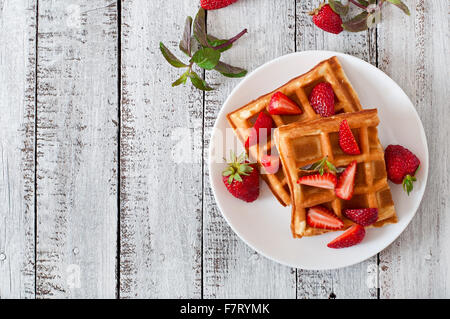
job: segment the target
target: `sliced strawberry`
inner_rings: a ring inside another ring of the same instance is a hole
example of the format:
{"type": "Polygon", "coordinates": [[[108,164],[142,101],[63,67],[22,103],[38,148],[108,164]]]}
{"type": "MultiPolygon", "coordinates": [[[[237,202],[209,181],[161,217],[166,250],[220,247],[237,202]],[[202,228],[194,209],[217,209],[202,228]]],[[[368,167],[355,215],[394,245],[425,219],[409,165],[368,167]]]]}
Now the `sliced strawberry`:
{"type": "Polygon", "coordinates": [[[362,209],[347,209],[343,210],[343,215],[354,222],[362,226],[368,226],[376,222],[378,218],[378,209],[376,208],[364,208],[362,209]]]}
{"type": "Polygon", "coordinates": [[[357,143],[349,126],[348,122],[344,119],[341,123],[340,125],[339,132],[339,144],[342,150],[346,153],[352,155],[357,155],[361,153],[357,143]]]}
{"type": "Polygon", "coordinates": [[[318,174],[308,175],[300,177],[297,183],[321,188],[330,189],[334,189],[336,185],[337,181],[336,176],[331,173],[327,172],[322,175],[318,174]]]}
{"type": "Polygon", "coordinates": [[[277,173],[278,170],[280,165],[280,161],[278,156],[274,155],[263,155],[261,158],[261,163],[265,169],[265,171],[269,174],[273,174],[277,173]]]}
{"type": "Polygon", "coordinates": [[[354,189],[354,184],[356,172],[356,167],[357,163],[356,160],[350,163],[341,175],[338,181],[335,191],[336,195],[340,198],[345,200],[349,200],[352,198],[354,189]]]}
{"type": "Polygon", "coordinates": [[[321,82],[313,88],[309,97],[309,101],[315,112],[323,117],[327,117],[331,116],[335,114],[335,105],[334,101],[335,95],[332,86],[327,82],[321,82]]]}
{"type": "Polygon", "coordinates": [[[264,112],[261,112],[256,120],[253,128],[250,133],[250,134],[245,143],[245,147],[248,148],[253,145],[259,142],[259,130],[262,129],[266,129],[267,139],[271,134],[271,130],[274,126],[274,124],[273,120],[269,115],[264,112]]]}
{"type": "Polygon", "coordinates": [[[349,229],[326,245],[330,248],[344,248],[352,246],[357,244],[361,242],[365,236],[365,230],[363,226],[356,224],[352,225],[349,229]]]}
{"type": "Polygon", "coordinates": [[[302,111],[296,103],[284,94],[280,92],[276,92],[276,93],[272,95],[268,108],[269,113],[273,115],[295,115],[302,114],[302,111]]]}
{"type": "Polygon", "coordinates": [[[343,221],[331,211],[326,208],[322,206],[315,206],[308,209],[307,216],[307,224],[312,227],[317,228],[334,230],[343,229],[344,225],[343,221]]]}

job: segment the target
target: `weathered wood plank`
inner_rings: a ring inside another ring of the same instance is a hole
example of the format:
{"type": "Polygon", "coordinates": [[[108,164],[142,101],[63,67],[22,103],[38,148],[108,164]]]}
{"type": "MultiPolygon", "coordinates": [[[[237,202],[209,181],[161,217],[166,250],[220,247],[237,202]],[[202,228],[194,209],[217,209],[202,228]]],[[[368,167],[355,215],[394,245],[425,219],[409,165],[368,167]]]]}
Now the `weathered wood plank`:
{"type": "Polygon", "coordinates": [[[382,298],[450,298],[450,251],[447,246],[450,241],[450,190],[448,181],[450,146],[448,139],[450,132],[448,121],[450,114],[448,102],[450,98],[447,82],[450,75],[448,66],[450,62],[449,55],[450,50],[448,38],[449,26],[448,14],[449,10],[449,2],[444,0],[432,1],[411,0],[407,2],[411,12],[411,17],[406,16],[395,7],[385,8],[383,22],[380,26],[378,35],[380,68],[393,78],[404,90],[411,99],[422,120],[427,137],[430,155],[428,185],[420,208],[409,226],[396,242],[380,254],[380,281],[382,298]]]}
{"type": "Polygon", "coordinates": [[[166,62],[159,51],[159,42],[163,41],[168,48],[182,58],[183,54],[179,53],[178,44],[182,34],[186,17],[195,13],[199,1],[159,1],[123,1],[122,20],[122,86],[120,188],[121,209],[120,220],[120,298],[201,298],[201,254],[202,184],[201,143],[203,106],[203,94],[190,86],[173,88],[171,84],[183,71],[175,69],[166,62]]]}
{"type": "Polygon", "coordinates": [[[105,0],[61,1],[40,0],[39,5],[38,29],[37,122],[37,198],[38,219],[37,230],[37,298],[114,298],[116,293],[117,191],[118,88],[117,47],[117,10],[115,2],[105,0]]]}
{"type": "MultiPolygon", "coordinates": [[[[376,284],[377,280],[377,258],[376,256],[356,265],[333,271],[310,271],[298,270],[298,298],[377,298],[376,284]]],[[[312,50],[326,50],[342,52],[358,57],[366,61],[376,65],[376,44],[375,29],[366,32],[354,33],[344,32],[338,35],[331,34],[323,31],[318,28],[312,23],[312,18],[307,14],[318,6],[321,1],[311,0],[297,0],[297,38],[297,51],[312,50]]]]}
{"type": "Polygon", "coordinates": [[[34,166],[35,84],[36,4],[34,0],[7,1],[0,0],[0,144],[0,299],[11,298],[34,298],[35,293],[34,280],[35,271],[34,262],[35,247],[34,242],[34,166]]]}
{"type": "MultiPolygon", "coordinates": [[[[225,78],[216,72],[206,72],[206,81],[219,89],[205,94],[205,101],[204,168],[205,172],[204,183],[203,243],[204,247],[203,263],[204,285],[204,298],[295,298],[296,293],[295,270],[278,264],[263,257],[256,253],[237,237],[229,227],[219,211],[214,198],[209,181],[207,161],[210,135],[217,115],[224,101],[239,80],[225,78]]],[[[262,64],[274,58],[294,51],[295,17],[294,1],[247,0],[238,2],[226,8],[216,11],[210,11],[207,16],[209,33],[219,37],[230,37],[236,34],[244,28],[248,28],[249,33],[239,40],[232,49],[224,54],[224,60],[233,65],[245,67],[250,71],[262,64]]]]}

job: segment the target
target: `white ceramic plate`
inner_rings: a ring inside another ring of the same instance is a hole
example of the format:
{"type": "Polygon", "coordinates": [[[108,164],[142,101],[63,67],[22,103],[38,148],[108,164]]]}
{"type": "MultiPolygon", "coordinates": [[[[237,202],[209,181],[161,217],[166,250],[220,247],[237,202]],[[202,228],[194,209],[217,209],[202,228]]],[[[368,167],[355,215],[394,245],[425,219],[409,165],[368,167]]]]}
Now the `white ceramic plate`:
{"type": "Polygon", "coordinates": [[[215,124],[210,145],[209,161],[210,177],[213,191],[220,210],[231,227],[242,240],[259,253],[277,262],[293,267],[318,270],[339,268],[360,262],[378,253],[392,243],[406,227],[416,213],[425,190],[428,172],[428,151],[426,138],[421,121],[412,103],[400,87],[384,73],[370,64],[352,56],[340,53],[327,51],[307,51],[286,55],[269,62],[260,67],[247,76],[232,92],[222,107],[215,124]],[[275,198],[265,183],[261,181],[261,195],[254,203],[246,203],[235,198],[227,191],[222,181],[221,173],[225,166],[221,157],[231,148],[240,151],[244,149],[232,132],[226,118],[226,114],[262,95],[275,89],[295,77],[306,72],[321,61],[335,55],[338,56],[346,74],[359,96],[364,108],[377,108],[380,119],[379,137],[384,148],[390,144],[400,144],[408,148],[418,156],[421,161],[421,167],[413,191],[409,196],[402,190],[401,185],[390,184],[399,221],[395,224],[375,229],[368,229],[365,239],[358,245],[343,249],[329,249],[326,244],[342,232],[335,232],[313,237],[308,237],[293,240],[290,229],[290,207],[282,207],[275,198]]]}

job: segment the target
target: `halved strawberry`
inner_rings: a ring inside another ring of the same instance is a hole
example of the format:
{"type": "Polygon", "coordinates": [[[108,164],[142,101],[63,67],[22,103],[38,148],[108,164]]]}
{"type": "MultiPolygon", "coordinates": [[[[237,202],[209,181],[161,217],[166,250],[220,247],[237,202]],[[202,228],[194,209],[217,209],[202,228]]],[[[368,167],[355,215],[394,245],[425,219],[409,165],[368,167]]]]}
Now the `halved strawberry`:
{"type": "Polygon", "coordinates": [[[344,248],[352,246],[357,244],[361,242],[365,236],[365,230],[363,226],[356,224],[352,225],[349,229],[326,245],[330,248],[344,248]]]}
{"type": "Polygon", "coordinates": [[[343,221],[331,211],[326,208],[322,206],[315,206],[308,209],[307,216],[307,224],[312,227],[317,228],[325,229],[336,230],[340,229],[344,227],[343,221]]]}
{"type": "Polygon", "coordinates": [[[364,208],[362,209],[347,209],[343,210],[343,215],[354,222],[362,226],[368,226],[376,222],[378,218],[378,209],[376,208],[364,208]]]}
{"type": "Polygon", "coordinates": [[[263,155],[261,158],[261,163],[265,169],[265,171],[269,174],[276,174],[280,166],[280,161],[278,156],[274,155],[263,155]]]}
{"type": "Polygon", "coordinates": [[[337,181],[336,176],[331,173],[327,172],[322,175],[318,174],[308,175],[300,177],[297,183],[316,187],[328,189],[334,189],[336,185],[337,181]]]}
{"type": "Polygon", "coordinates": [[[339,144],[342,150],[346,153],[352,155],[357,155],[361,153],[360,150],[347,121],[345,119],[341,122],[339,130],[339,144]]]}
{"type": "Polygon", "coordinates": [[[281,92],[277,92],[273,94],[268,107],[268,112],[273,115],[296,115],[304,113],[295,102],[281,92]]]}
{"type": "Polygon", "coordinates": [[[338,181],[335,191],[336,195],[340,198],[345,200],[349,200],[352,198],[354,189],[354,184],[356,172],[356,166],[357,164],[356,159],[349,164],[341,175],[338,181]]]}
{"type": "Polygon", "coordinates": [[[274,124],[273,120],[269,115],[264,112],[261,112],[258,116],[256,120],[253,128],[250,133],[250,134],[245,143],[245,147],[248,148],[253,145],[259,142],[259,130],[262,129],[266,129],[267,139],[271,134],[271,130],[274,126],[274,124]]]}
{"type": "Polygon", "coordinates": [[[315,112],[323,117],[327,117],[331,116],[335,114],[335,105],[334,101],[335,95],[332,86],[327,82],[321,82],[313,88],[309,97],[309,101],[315,112]]]}

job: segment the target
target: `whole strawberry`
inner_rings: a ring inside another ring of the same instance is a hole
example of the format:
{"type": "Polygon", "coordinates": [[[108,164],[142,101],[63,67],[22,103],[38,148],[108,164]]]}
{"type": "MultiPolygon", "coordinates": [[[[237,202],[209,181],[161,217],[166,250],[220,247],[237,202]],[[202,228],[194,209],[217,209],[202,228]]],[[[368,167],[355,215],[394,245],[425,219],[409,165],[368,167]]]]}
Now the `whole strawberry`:
{"type": "Polygon", "coordinates": [[[335,107],[334,98],[335,97],[334,92],[330,84],[326,82],[323,82],[318,84],[313,88],[309,97],[309,101],[315,112],[323,117],[327,117],[331,116],[335,114],[334,107],[335,107]]]}
{"type": "Polygon", "coordinates": [[[260,190],[259,181],[259,173],[256,164],[249,164],[246,160],[245,152],[238,157],[231,151],[231,158],[226,169],[222,173],[224,183],[230,193],[237,198],[247,202],[253,202],[258,198],[260,190]]]}
{"type": "Polygon", "coordinates": [[[333,11],[329,4],[321,4],[317,9],[310,13],[313,17],[312,19],[315,25],[323,30],[334,34],[338,34],[344,30],[342,26],[343,22],[339,14],[333,11]]]}
{"type": "Polygon", "coordinates": [[[228,6],[233,3],[239,1],[237,0],[200,0],[200,6],[206,10],[213,10],[222,8],[228,6]]]}
{"type": "Polygon", "coordinates": [[[393,182],[397,184],[402,184],[404,189],[408,194],[412,191],[413,187],[413,183],[416,179],[415,175],[420,165],[420,161],[412,152],[400,145],[389,145],[385,151],[385,159],[388,178],[393,182]]]}

